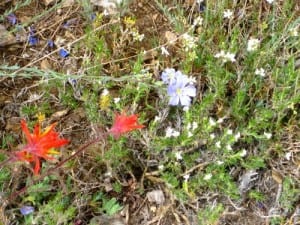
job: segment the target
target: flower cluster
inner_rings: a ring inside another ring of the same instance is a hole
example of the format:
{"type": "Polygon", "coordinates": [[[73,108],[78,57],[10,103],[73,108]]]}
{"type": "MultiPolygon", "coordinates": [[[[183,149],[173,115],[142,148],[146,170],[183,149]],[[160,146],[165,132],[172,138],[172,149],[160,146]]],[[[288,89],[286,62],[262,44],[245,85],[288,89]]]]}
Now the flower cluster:
{"type": "Polygon", "coordinates": [[[230,9],[226,9],[223,13],[223,18],[226,19],[232,19],[233,17],[233,13],[230,9]]]}
{"type": "Polygon", "coordinates": [[[186,33],[185,32],[182,36],[182,41],[184,48],[185,51],[187,52],[194,49],[196,46],[196,41],[194,37],[186,33]]]}
{"type": "Polygon", "coordinates": [[[169,104],[175,106],[177,105],[188,106],[191,104],[191,98],[196,96],[196,89],[194,85],[194,80],[185,75],[180,71],[175,71],[175,69],[171,68],[167,68],[162,72],[161,77],[164,83],[168,84],[168,88],[167,92],[170,98],[169,100],[169,104]]]}
{"type": "Polygon", "coordinates": [[[36,124],[33,133],[31,134],[25,121],[23,119],[21,122],[21,128],[25,135],[27,142],[28,142],[22,150],[15,152],[15,156],[17,160],[24,161],[36,164],[33,171],[36,176],[39,172],[41,167],[40,159],[51,160],[55,159],[50,155],[55,155],[59,153],[54,149],[65,145],[69,142],[68,140],[59,138],[59,134],[53,130],[55,126],[55,123],[46,128],[44,132],[41,132],[40,123],[36,124]]]}
{"type": "Polygon", "coordinates": [[[265,77],[265,70],[262,68],[257,69],[255,71],[255,75],[258,75],[262,77],[265,77]]]}
{"type": "Polygon", "coordinates": [[[221,58],[223,62],[224,63],[229,62],[227,61],[233,62],[237,61],[235,59],[235,55],[234,53],[226,52],[223,50],[222,49],[219,53],[215,54],[215,56],[213,57],[217,58],[221,58]]]}
{"type": "Polygon", "coordinates": [[[181,133],[175,130],[171,127],[169,127],[171,126],[167,127],[166,132],[166,136],[167,138],[172,137],[178,137],[180,134],[181,133]]]}
{"type": "Polygon", "coordinates": [[[110,105],[111,97],[109,91],[106,89],[104,89],[101,94],[99,100],[99,105],[101,110],[106,110],[108,109],[110,105]]]}
{"type": "Polygon", "coordinates": [[[259,40],[255,38],[251,38],[248,40],[247,47],[247,51],[250,52],[256,51],[259,47],[260,43],[260,40],[259,40]]]}

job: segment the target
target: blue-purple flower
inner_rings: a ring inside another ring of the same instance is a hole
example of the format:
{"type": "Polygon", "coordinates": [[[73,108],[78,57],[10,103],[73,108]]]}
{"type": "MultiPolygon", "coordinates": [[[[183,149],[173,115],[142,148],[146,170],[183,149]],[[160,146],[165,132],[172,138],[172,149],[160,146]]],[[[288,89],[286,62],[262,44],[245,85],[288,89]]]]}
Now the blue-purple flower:
{"type": "Polygon", "coordinates": [[[30,46],[37,45],[38,43],[38,38],[32,35],[29,35],[28,40],[28,42],[30,46]]]}
{"type": "Polygon", "coordinates": [[[8,20],[10,24],[15,25],[17,22],[17,18],[15,14],[14,13],[10,13],[7,17],[7,21],[8,20]]]}
{"type": "Polygon", "coordinates": [[[174,106],[176,105],[189,106],[191,103],[191,98],[196,96],[196,89],[194,85],[193,84],[194,80],[190,78],[178,70],[177,72],[175,69],[171,68],[166,68],[162,73],[161,77],[164,83],[168,84],[167,92],[170,98],[169,100],[169,104],[174,106]]]}
{"type": "Polygon", "coordinates": [[[69,56],[69,52],[66,50],[62,48],[59,50],[59,55],[63,58],[65,58],[69,56]]]}
{"type": "Polygon", "coordinates": [[[33,27],[29,27],[29,31],[28,42],[30,46],[37,45],[38,43],[38,39],[36,35],[36,31],[33,27]]]}
{"type": "Polygon", "coordinates": [[[30,206],[24,206],[20,208],[20,210],[21,214],[25,216],[26,215],[28,215],[34,212],[34,207],[30,206]]]}
{"type": "Polygon", "coordinates": [[[187,76],[182,74],[182,75],[177,76],[175,81],[174,83],[170,83],[168,87],[168,94],[170,97],[169,104],[174,106],[175,105],[189,106],[191,103],[191,97],[195,97],[196,95],[196,89],[191,83],[190,85],[190,80],[187,76]]]}
{"type": "Polygon", "coordinates": [[[53,48],[54,47],[54,43],[53,40],[49,39],[48,41],[47,39],[47,43],[48,47],[53,48]]]}

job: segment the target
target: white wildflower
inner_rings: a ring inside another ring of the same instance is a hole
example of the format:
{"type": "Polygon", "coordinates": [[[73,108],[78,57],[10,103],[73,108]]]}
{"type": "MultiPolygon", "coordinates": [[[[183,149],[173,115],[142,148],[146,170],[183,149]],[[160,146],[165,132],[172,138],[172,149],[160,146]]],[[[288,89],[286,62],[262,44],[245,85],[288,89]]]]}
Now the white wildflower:
{"type": "Polygon", "coordinates": [[[209,125],[212,126],[212,127],[216,125],[216,123],[214,119],[210,117],[209,120],[209,125]]]}
{"type": "Polygon", "coordinates": [[[104,89],[101,94],[103,96],[107,96],[109,93],[110,92],[106,89],[104,89]]]}
{"type": "Polygon", "coordinates": [[[215,145],[217,148],[221,148],[221,142],[219,141],[215,143],[215,145]]]}
{"type": "Polygon", "coordinates": [[[169,127],[167,127],[166,131],[166,135],[164,136],[168,137],[172,137],[173,131],[174,131],[173,128],[169,127]]]}
{"type": "Polygon", "coordinates": [[[144,34],[139,34],[139,32],[135,30],[134,29],[131,33],[132,36],[134,41],[138,41],[141,42],[144,38],[144,34]]]}
{"type": "Polygon", "coordinates": [[[163,170],[164,168],[164,164],[163,166],[162,164],[158,166],[158,168],[159,170],[163,170]]]}
{"type": "Polygon", "coordinates": [[[218,164],[216,165],[220,165],[224,164],[224,162],[219,160],[215,162],[218,164]]]}
{"type": "Polygon", "coordinates": [[[264,132],[264,136],[268,139],[271,139],[272,135],[271,133],[264,132]]]}
{"type": "Polygon", "coordinates": [[[229,9],[228,9],[224,11],[223,14],[223,18],[227,19],[231,19],[233,15],[233,12],[229,9]]]}
{"type": "Polygon", "coordinates": [[[298,27],[295,27],[289,30],[291,36],[293,37],[297,37],[299,35],[298,31],[298,27]]]}
{"type": "Polygon", "coordinates": [[[183,177],[186,182],[190,177],[190,174],[185,174],[183,177]]]}
{"type": "Polygon", "coordinates": [[[176,152],[175,155],[176,160],[178,160],[178,161],[183,159],[181,153],[182,152],[176,152]]]}
{"type": "Polygon", "coordinates": [[[119,103],[120,102],[120,98],[118,97],[117,97],[113,99],[115,104],[119,103]]]}
{"type": "Polygon", "coordinates": [[[232,151],[232,148],[230,144],[229,143],[226,147],[226,148],[228,151],[232,151]]]}
{"type": "Polygon", "coordinates": [[[221,51],[213,56],[216,58],[221,58],[225,56],[225,52],[226,51],[222,50],[221,51]]]}
{"type": "Polygon", "coordinates": [[[198,127],[198,126],[197,122],[193,122],[192,125],[192,129],[193,131],[197,129],[198,127]]]}
{"type": "Polygon", "coordinates": [[[223,50],[222,49],[219,53],[215,54],[215,56],[213,57],[218,58],[222,59],[222,60],[224,63],[230,61],[230,62],[234,62],[236,61],[235,59],[235,55],[234,53],[226,52],[223,50]]]}
{"type": "Polygon", "coordinates": [[[206,180],[210,180],[212,178],[212,174],[210,173],[208,174],[206,174],[203,179],[206,180]]]}
{"type": "Polygon", "coordinates": [[[183,46],[184,44],[185,51],[188,51],[195,48],[196,47],[195,38],[190,35],[186,33],[185,32],[182,36],[183,46]]]}
{"type": "Polygon", "coordinates": [[[272,4],[274,1],[275,0],[265,0],[270,4],[272,4]]]}
{"type": "Polygon", "coordinates": [[[290,161],[292,154],[293,153],[289,152],[285,154],[285,158],[289,161],[290,161]]]}
{"type": "Polygon", "coordinates": [[[247,154],[247,152],[244,148],[240,153],[241,158],[242,157],[245,157],[247,154]]]}
{"type": "Polygon", "coordinates": [[[155,116],[154,121],[155,123],[161,120],[161,117],[157,116],[155,116]]]}
{"type": "Polygon", "coordinates": [[[262,68],[257,69],[255,71],[255,75],[258,75],[262,77],[265,77],[265,70],[262,68]]]}
{"type": "Polygon", "coordinates": [[[239,132],[235,134],[234,137],[234,138],[236,142],[241,136],[240,132],[239,132]]]}
{"type": "Polygon", "coordinates": [[[163,46],[162,45],[161,50],[162,55],[169,56],[170,54],[167,49],[163,46]]]}
{"type": "Polygon", "coordinates": [[[193,135],[193,133],[189,131],[188,132],[188,137],[192,137],[193,135]]]}
{"type": "Polygon", "coordinates": [[[259,40],[255,38],[251,38],[248,40],[247,47],[247,51],[252,52],[250,51],[254,51],[258,49],[260,44],[260,40],[259,40]]]}
{"type": "Polygon", "coordinates": [[[180,136],[180,132],[176,131],[174,131],[173,134],[174,137],[176,137],[180,136]]]}
{"type": "Polygon", "coordinates": [[[167,127],[166,132],[166,136],[167,138],[172,137],[177,137],[181,134],[179,132],[170,127],[167,127]]]}
{"type": "Polygon", "coordinates": [[[223,118],[219,118],[217,121],[218,124],[220,124],[224,122],[225,117],[221,117],[223,118]]]}
{"type": "Polygon", "coordinates": [[[234,132],[230,129],[229,128],[226,132],[227,135],[232,135],[233,133],[234,132]]]}
{"type": "Polygon", "coordinates": [[[227,52],[225,55],[225,59],[228,61],[233,62],[237,61],[235,59],[235,55],[236,54],[227,52]]]}
{"type": "Polygon", "coordinates": [[[183,111],[188,112],[189,110],[189,106],[184,106],[183,109],[183,111]]]}
{"type": "Polygon", "coordinates": [[[188,123],[186,129],[189,130],[190,130],[192,126],[191,123],[188,123]]]}
{"type": "Polygon", "coordinates": [[[190,84],[192,85],[196,83],[197,82],[195,77],[189,76],[188,79],[190,84]]]}
{"type": "Polygon", "coordinates": [[[203,21],[203,18],[199,16],[199,17],[196,18],[193,23],[193,26],[202,25],[203,21]]]}
{"type": "Polygon", "coordinates": [[[103,14],[105,16],[106,16],[110,15],[109,11],[106,9],[104,9],[103,14]]]}
{"type": "Polygon", "coordinates": [[[213,139],[216,137],[214,133],[212,133],[211,135],[210,133],[210,138],[213,139]]]}

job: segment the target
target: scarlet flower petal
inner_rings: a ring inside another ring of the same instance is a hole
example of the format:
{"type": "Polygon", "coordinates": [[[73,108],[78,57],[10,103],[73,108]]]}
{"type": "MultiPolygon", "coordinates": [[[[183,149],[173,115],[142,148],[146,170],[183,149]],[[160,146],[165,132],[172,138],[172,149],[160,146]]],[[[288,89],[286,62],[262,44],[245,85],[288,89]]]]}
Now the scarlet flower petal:
{"type": "Polygon", "coordinates": [[[31,141],[32,138],[27,125],[25,121],[26,120],[21,120],[21,128],[25,135],[28,142],[32,142],[31,141]]]}
{"type": "Polygon", "coordinates": [[[33,173],[34,171],[34,175],[38,175],[40,170],[40,159],[38,157],[34,157],[35,166],[34,169],[33,173]]]}
{"type": "Polygon", "coordinates": [[[131,115],[127,116],[123,111],[122,114],[115,113],[115,120],[113,125],[109,131],[111,133],[112,133],[115,138],[117,138],[121,135],[125,133],[129,132],[133,130],[143,128],[144,126],[145,125],[138,124],[138,118],[136,114],[131,115]]]}

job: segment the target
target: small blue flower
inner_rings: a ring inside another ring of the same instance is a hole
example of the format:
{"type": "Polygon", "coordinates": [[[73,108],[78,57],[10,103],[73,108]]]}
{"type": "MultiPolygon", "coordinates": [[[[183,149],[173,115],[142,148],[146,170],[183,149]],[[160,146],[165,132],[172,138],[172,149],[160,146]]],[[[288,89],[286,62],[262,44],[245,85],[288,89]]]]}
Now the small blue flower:
{"type": "Polygon", "coordinates": [[[63,58],[65,58],[69,56],[69,52],[62,48],[59,50],[59,55],[63,58]]]}
{"type": "Polygon", "coordinates": [[[64,22],[62,27],[65,29],[68,29],[72,26],[76,25],[78,22],[77,18],[73,18],[71,19],[67,20],[69,21],[64,22]]]}
{"type": "Polygon", "coordinates": [[[53,41],[49,39],[47,42],[47,45],[51,48],[55,47],[54,46],[54,42],[53,41]]]}
{"type": "Polygon", "coordinates": [[[94,21],[97,17],[96,13],[92,13],[90,16],[91,21],[94,21]]]}
{"type": "Polygon", "coordinates": [[[14,13],[10,13],[7,17],[7,20],[13,25],[15,25],[17,23],[17,19],[15,14],[14,13]]]}
{"type": "Polygon", "coordinates": [[[28,215],[34,212],[34,207],[30,206],[24,206],[20,208],[20,210],[21,214],[25,216],[26,215],[28,215]]]}
{"type": "Polygon", "coordinates": [[[70,23],[67,22],[63,23],[62,27],[65,29],[68,29],[69,28],[69,24],[70,23]]]}
{"type": "Polygon", "coordinates": [[[29,37],[28,42],[30,46],[37,45],[38,43],[38,38],[33,35],[29,35],[29,37]]]}
{"type": "Polygon", "coordinates": [[[183,106],[189,106],[191,103],[191,97],[195,97],[196,95],[196,88],[190,83],[190,79],[179,71],[177,71],[178,73],[174,82],[169,84],[168,89],[168,94],[170,98],[169,103],[169,104],[174,106],[177,105],[181,104],[183,106]]]}
{"type": "Polygon", "coordinates": [[[29,33],[28,42],[30,46],[35,45],[39,44],[38,43],[38,38],[36,36],[36,31],[33,27],[29,27],[29,33]]]}
{"type": "Polygon", "coordinates": [[[204,2],[205,1],[199,3],[199,8],[198,9],[200,13],[204,12],[206,10],[206,6],[204,2]]]}
{"type": "Polygon", "coordinates": [[[68,82],[70,83],[73,88],[75,88],[77,84],[77,80],[72,78],[68,78],[68,82]]]}

